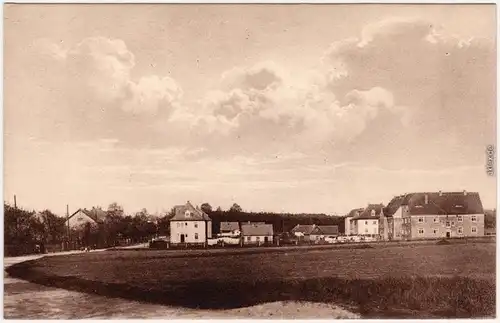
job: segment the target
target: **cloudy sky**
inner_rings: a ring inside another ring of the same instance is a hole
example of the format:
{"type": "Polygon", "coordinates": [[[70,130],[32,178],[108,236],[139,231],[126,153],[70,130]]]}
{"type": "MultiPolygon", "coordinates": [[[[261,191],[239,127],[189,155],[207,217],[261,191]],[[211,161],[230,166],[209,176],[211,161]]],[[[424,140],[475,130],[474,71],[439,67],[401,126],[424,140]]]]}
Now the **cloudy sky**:
{"type": "Polygon", "coordinates": [[[496,181],[485,174],[486,145],[495,143],[496,111],[495,5],[175,5],[72,5],[5,5],[4,90],[4,200],[12,202],[15,193],[20,206],[64,213],[67,203],[71,209],[120,202],[130,213],[145,207],[152,212],[165,210],[187,200],[200,204],[207,201],[225,209],[236,201],[246,210],[340,213],[371,203],[388,203],[392,196],[412,191],[465,190],[480,192],[485,207],[495,207],[496,181]]]}

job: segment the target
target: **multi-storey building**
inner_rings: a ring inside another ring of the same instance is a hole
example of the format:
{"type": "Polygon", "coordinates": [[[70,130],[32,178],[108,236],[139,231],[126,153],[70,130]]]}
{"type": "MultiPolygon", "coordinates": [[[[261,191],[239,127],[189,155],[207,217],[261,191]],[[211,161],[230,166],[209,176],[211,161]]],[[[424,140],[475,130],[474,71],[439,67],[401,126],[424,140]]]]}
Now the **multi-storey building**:
{"type": "Polygon", "coordinates": [[[464,192],[424,192],[407,194],[395,197],[391,201],[384,210],[384,214],[388,219],[390,229],[389,240],[399,240],[443,238],[459,237],[484,236],[484,211],[480,197],[477,192],[464,192]]]}

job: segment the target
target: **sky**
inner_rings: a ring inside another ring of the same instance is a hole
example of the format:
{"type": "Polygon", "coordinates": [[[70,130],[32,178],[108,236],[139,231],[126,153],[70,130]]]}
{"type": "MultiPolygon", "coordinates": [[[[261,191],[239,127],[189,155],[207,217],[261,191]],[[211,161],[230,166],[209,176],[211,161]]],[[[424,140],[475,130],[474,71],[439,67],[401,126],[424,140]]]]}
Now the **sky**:
{"type": "Polygon", "coordinates": [[[207,203],[226,209],[236,202],[246,211],[309,212],[341,215],[370,203],[388,203],[393,196],[417,191],[478,191],[486,208],[496,206],[496,178],[486,175],[486,146],[496,142],[496,26],[494,5],[183,5],[8,4],[4,8],[4,200],[11,203],[15,194],[18,206],[36,210],[48,209],[63,215],[68,204],[71,211],[118,202],[130,213],[146,208],[151,212],[162,212],[188,200],[195,204],[207,203]]]}

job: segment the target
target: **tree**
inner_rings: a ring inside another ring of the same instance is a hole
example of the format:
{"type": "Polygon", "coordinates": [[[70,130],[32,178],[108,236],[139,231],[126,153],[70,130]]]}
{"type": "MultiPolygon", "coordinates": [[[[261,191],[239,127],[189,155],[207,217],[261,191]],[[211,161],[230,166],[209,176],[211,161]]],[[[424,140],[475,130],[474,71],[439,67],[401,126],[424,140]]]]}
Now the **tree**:
{"type": "Polygon", "coordinates": [[[49,210],[45,210],[40,213],[40,217],[42,222],[44,226],[45,237],[45,241],[50,244],[54,244],[59,243],[63,241],[66,235],[66,219],[58,216],[54,214],[49,210]]]}
{"type": "Polygon", "coordinates": [[[216,210],[216,212],[222,212],[222,210],[220,206],[218,206],[216,210]]]}
{"type": "Polygon", "coordinates": [[[203,203],[201,206],[201,210],[206,213],[211,213],[212,211],[212,206],[208,203],[203,203]]]}
{"type": "Polygon", "coordinates": [[[242,210],[241,206],[240,206],[236,203],[234,203],[231,207],[229,211],[232,212],[238,213],[242,212],[242,210]]]}

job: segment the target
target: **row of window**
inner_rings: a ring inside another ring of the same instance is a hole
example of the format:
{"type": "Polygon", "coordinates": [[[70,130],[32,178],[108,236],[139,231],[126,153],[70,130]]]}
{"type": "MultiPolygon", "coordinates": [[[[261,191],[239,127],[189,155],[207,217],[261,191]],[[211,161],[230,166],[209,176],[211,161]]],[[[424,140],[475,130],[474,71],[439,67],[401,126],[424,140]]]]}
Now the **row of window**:
{"type": "MultiPolygon", "coordinates": [[[[376,220],[372,221],[372,224],[376,225],[378,222],[379,221],[376,220]]],[[[365,225],[368,225],[368,222],[370,221],[365,221],[365,225]]]]}
{"type": "MultiPolygon", "coordinates": [[[[181,223],[183,222],[177,222],[177,228],[180,228],[187,227],[189,222],[181,223]]],[[[194,224],[194,228],[198,228],[198,223],[195,222],[194,224]]]]}
{"type": "MultiPolygon", "coordinates": [[[[457,217],[457,221],[459,222],[463,222],[463,217],[462,215],[458,215],[457,217]]],[[[473,222],[477,222],[477,217],[476,215],[472,215],[471,217],[471,221],[473,222]]],[[[419,223],[423,223],[425,220],[425,218],[423,217],[419,217],[418,220],[419,223]]],[[[439,223],[439,217],[432,218],[434,223],[439,223]]],[[[404,218],[403,221],[405,223],[410,223],[410,218],[404,218]]]]}
{"type": "MultiPolygon", "coordinates": [[[[198,233],[193,234],[195,235],[195,240],[198,240],[198,233]]],[[[187,238],[188,238],[188,234],[184,234],[184,237],[187,238]]],[[[180,234],[177,234],[178,238],[180,238],[180,234]]]]}
{"type": "MultiPolygon", "coordinates": [[[[264,237],[264,241],[267,242],[268,242],[269,238],[270,237],[264,237]]],[[[251,236],[247,236],[247,241],[251,241],[251,236]]],[[[256,241],[260,241],[260,236],[256,236],[256,241]]]]}
{"type": "MultiPolygon", "coordinates": [[[[471,229],[471,233],[477,233],[477,229],[476,227],[472,227],[471,229]]],[[[424,234],[425,232],[423,228],[419,228],[418,231],[419,234],[424,234]]],[[[464,228],[460,227],[458,229],[458,234],[463,234],[463,229],[464,228]]],[[[433,229],[433,234],[438,234],[439,232],[439,230],[437,229],[433,229]]]]}

